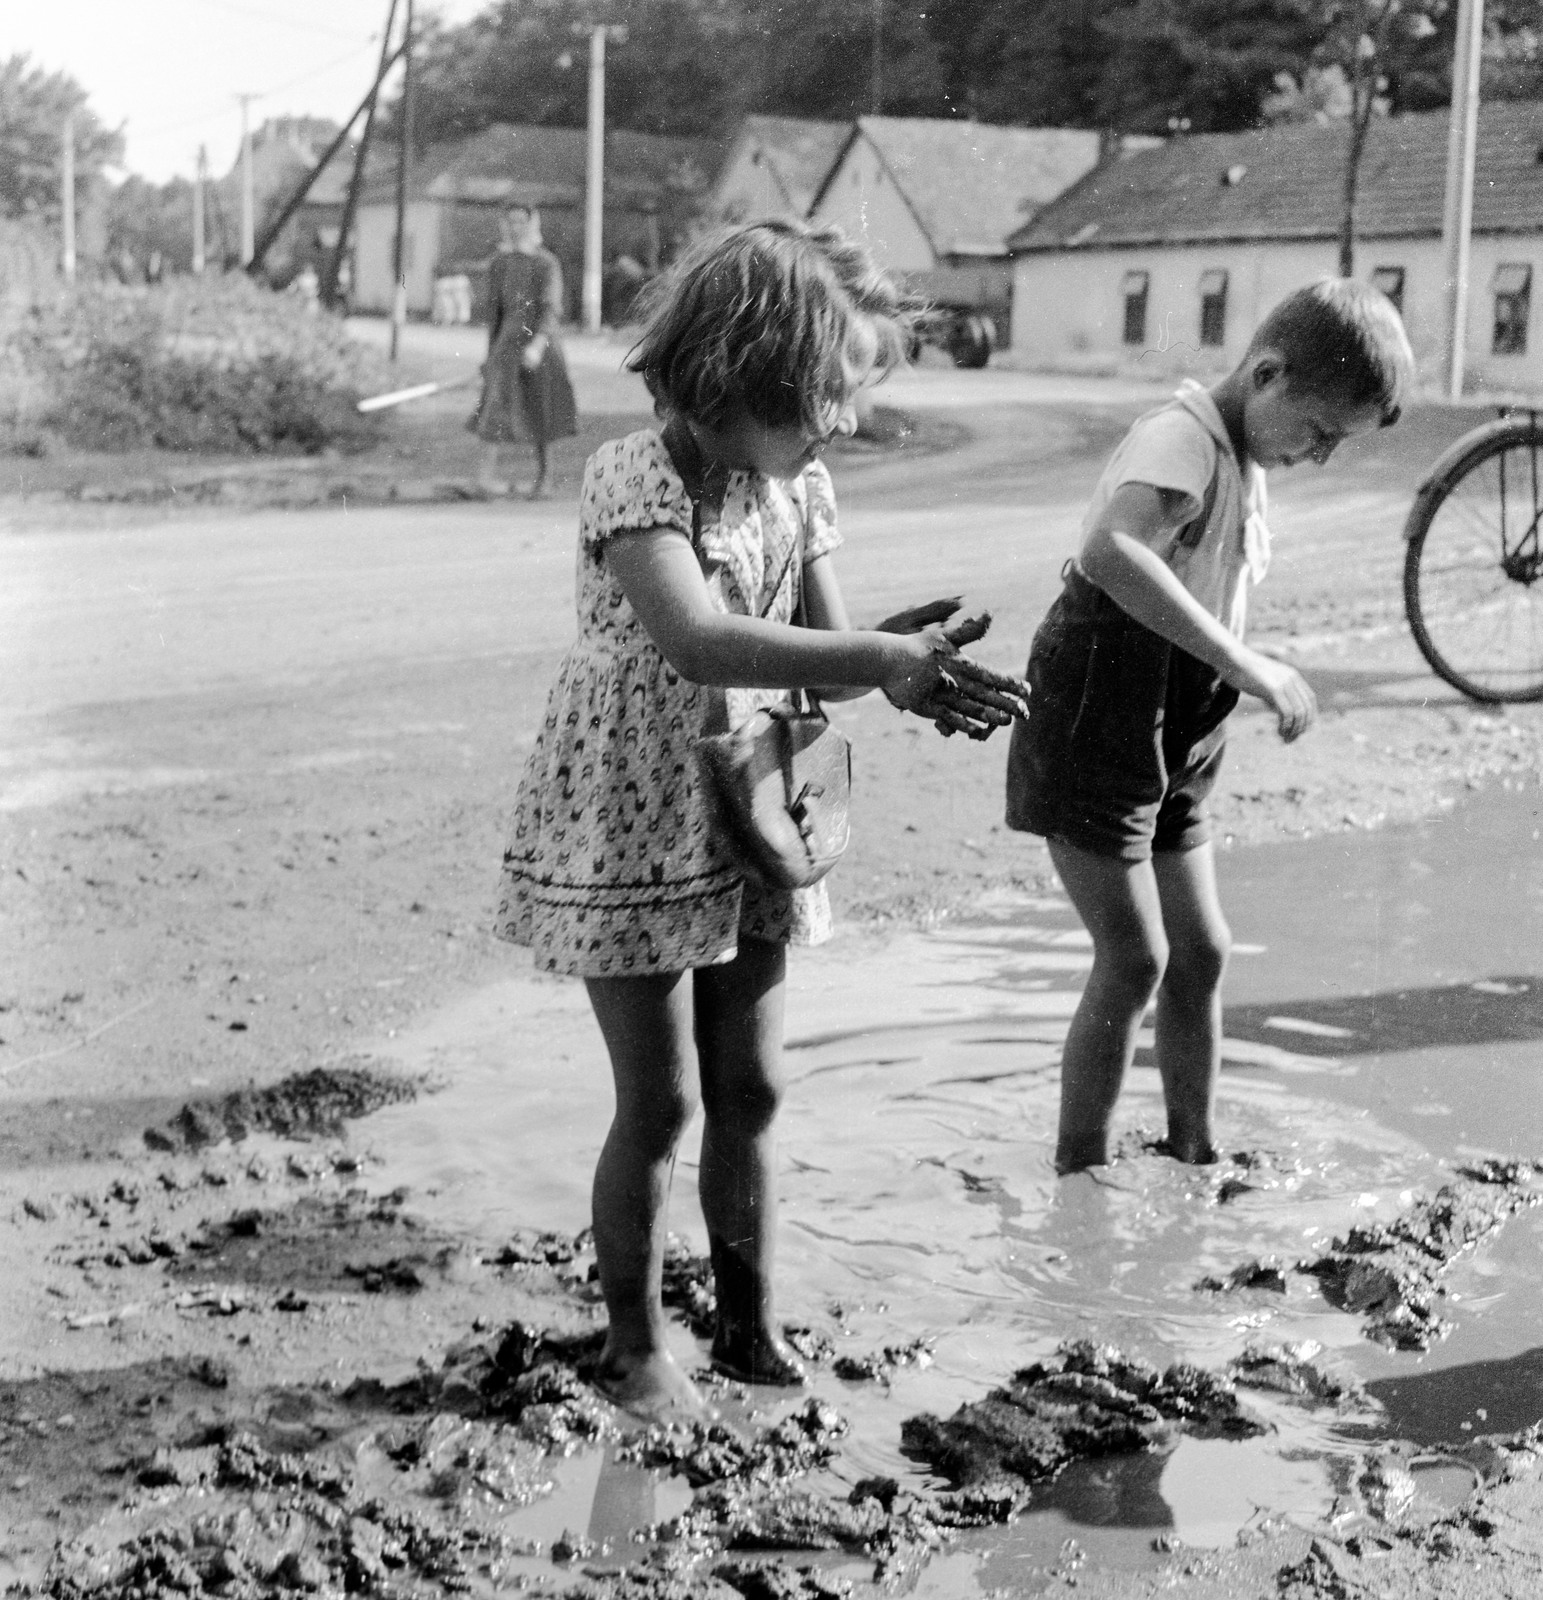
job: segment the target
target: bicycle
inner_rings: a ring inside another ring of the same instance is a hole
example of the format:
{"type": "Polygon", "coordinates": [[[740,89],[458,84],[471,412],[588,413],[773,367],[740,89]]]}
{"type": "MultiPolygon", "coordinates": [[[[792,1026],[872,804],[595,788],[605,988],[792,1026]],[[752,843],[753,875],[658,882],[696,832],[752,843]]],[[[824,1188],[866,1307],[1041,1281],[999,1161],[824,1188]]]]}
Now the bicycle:
{"type": "Polygon", "coordinates": [[[1537,410],[1502,409],[1500,418],[1466,434],[1440,457],[1417,490],[1405,527],[1404,593],[1406,612],[1415,640],[1428,663],[1441,678],[1473,700],[1492,704],[1543,700],[1543,546],[1540,540],[1543,430],[1537,410]]]}

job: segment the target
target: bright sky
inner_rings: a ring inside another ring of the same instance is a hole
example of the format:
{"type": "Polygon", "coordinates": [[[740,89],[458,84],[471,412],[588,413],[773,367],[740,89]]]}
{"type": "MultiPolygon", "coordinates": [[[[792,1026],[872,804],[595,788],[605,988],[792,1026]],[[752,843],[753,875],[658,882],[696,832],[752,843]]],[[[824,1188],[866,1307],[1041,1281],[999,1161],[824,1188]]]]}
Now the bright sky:
{"type": "MultiPolygon", "coordinates": [[[[218,175],[231,169],[239,148],[240,113],[236,95],[252,93],[251,125],[282,114],[309,114],[343,120],[367,93],[390,0],[31,0],[3,0],[0,54],[27,53],[33,65],[68,72],[87,92],[91,108],[107,125],[124,127],[127,169],[158,182],[193,173],[199,144],[207,144],[211,170],[218,175]]],[[[430,8],[454,24],[484,9],[489,0],[418,0],[419,14],[430,8]]]]}

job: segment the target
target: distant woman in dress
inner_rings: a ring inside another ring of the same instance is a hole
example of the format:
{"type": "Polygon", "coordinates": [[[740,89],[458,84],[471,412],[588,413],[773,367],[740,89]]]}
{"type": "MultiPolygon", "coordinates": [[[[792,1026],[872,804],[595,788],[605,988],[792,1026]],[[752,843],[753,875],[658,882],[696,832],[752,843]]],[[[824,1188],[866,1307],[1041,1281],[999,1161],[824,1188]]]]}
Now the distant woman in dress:
{"type": "Polygon", "coordinates": [[[512,205],[502,219],[500,248],[490,267],[489,302],[490,335],[482,398],[470,425],[486,445],[479,483],[489,494],[508,495],[511,484],[499,475],[500,448],[529,438],[536,455],[536,476],[525,493],[532,499],[543,497],[547,488],[549,442],[574,435],[577,430],[575,401],[557,335],[563,300],[561,267],[555,255],[543,246],[539,212],[531,206],[512,205]]]}

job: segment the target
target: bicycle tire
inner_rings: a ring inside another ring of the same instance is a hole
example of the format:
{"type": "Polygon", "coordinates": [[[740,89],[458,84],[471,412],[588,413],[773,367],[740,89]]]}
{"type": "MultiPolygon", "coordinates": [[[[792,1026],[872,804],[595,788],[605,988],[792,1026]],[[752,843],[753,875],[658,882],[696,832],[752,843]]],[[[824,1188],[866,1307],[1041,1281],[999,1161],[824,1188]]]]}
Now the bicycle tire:
{"type": "Polygon", "coordinates": [[[1543,560],[1539,556],[1543,427],[1533,420],[1509,419],[1487,425],[1462,439],[1442,458],[1419,489],[1405,525],[1404,593],[1406,613],[1417,646],[1435,673],[1470,699],[1489,705],[1543,700],[1543,560]],[[1518,615],[1527,617],[1528,641],[1520,669],[1502,660],[1503,641],[1513,638],[1518,615]],[[1488,628],[1493,643],[1485,651],[1486,612],[1504,612],[1505,626],[1488,628]],[[1507,477],[1517,479],[1516,516],[1508,503],[1507,477]],[[1487,470],[1493,462],[1499,497],[1486,493],[1487,470]],[[1447,549],[1461,552],[1465,559],[1446,568],[1440,564],[1447,549]],[[1483,526],[1483,518],[1498,497],[1498,526],[1483,526]],[[1508,572],[1502,563],[1509,552],[1515,571],[1508,572]],[[1517,552],[1530,541],[1530,555],[1520,559],[1517,552]],[[1518,527],[1522,530],[1513,546],[1507,536],[1518,527]]]}

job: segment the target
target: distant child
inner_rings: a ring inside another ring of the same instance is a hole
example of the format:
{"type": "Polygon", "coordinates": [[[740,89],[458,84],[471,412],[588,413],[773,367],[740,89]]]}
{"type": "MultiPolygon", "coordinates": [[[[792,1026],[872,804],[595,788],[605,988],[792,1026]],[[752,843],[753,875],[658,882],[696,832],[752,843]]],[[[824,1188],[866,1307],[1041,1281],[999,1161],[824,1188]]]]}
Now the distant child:
{"type": "Polygon", "coordinates": [[[782,1094],[784,947],[827,938],[830,916],[825,886],[777,892],[748,881],[716,824],[691,753],[718,707],[733,726],[802,685],[839,699],[881,688],[893,703],[977,735],[1021,712],[1022,683],[1000,679],[954,651],[980,631],[890,620],[895,631],[851,631],[832,560],[839,541],[830,476],[818,456],[833,438],[853,432],[857,394],[900,358],[907,341],[905,308],[890,282],[837,230],[761,223],[698,246],[663,283],[629,366],[644,376],[663,424],[602,445],[587,464],[580,510],[577,642],[564,659],[520,787],[495,931],[533,949],[538,967],[583,977],[611,1060],[617,1101],[593,1185],[593,1229],[609,1324],[597,1382],[618,1403],[645,1416],[700,1412],[701,1397],[668,1351],[661,1297],[666,1210],[678,1144],[700,1098],[706,1113],[699,1179],[719,1308],[711,1355],[714,1369],[736,1380],[795,1386],[805,1375],[775,1322],[771,1277],[776,1214],[774,1121],[782,1094]]]}
{"type": "Polygon", "coordinates": [[[1013,729],[1007,780],[1007,824],[1045,837],[1061,882],[1093,938],[1094,964],[1064,1045],[1056,1166],[1063,1173],[1107,1162],[1110,1120],[1146,1009],[1156,991],[1156,1056],[1165,1098],[1168,1153],[1189,1164],[1213,1162],[1212,1117],[1221,1031],[1220,986],[1231,943],[1217,895],[1207,799],[1221,765],[1227,717],[1242,692],[1267,701],[1287,742],[1303,734],[1316,717],[1316,697],[1296,670],[1243,644],[1247,589],[1263,577],[1269,558],[1263,470],[1309,459],[1322,466],[1344,438],[1396,422],[1414,369],[1398,313],[1380,292],[1348,279],[1327,279],[1291,294],[1265,318],[1238,368],[1210,390],[1186,380],[1172,401],[1138,419],[1108,462],[1085,517],[1081,549],[1033,642],[1027,675],[1033,691],[1028,721],[1013,729]]]}

